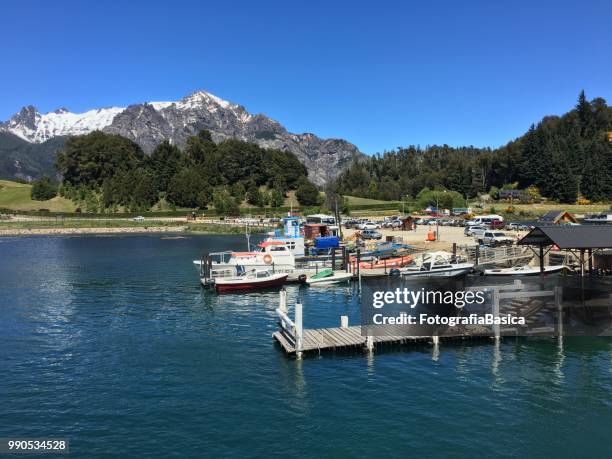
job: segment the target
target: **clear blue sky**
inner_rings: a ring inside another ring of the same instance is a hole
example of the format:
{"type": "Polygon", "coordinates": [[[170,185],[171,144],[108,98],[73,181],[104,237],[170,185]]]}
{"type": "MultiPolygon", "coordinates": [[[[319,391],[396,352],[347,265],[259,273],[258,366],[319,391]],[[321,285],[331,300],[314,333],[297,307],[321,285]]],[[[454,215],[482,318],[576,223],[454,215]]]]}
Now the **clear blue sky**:
{"type": "Polygon", "coordinates": [[[311,132],[324,137],[341,137],[353,142],[367,154],[410,144],[434,144],[498,146],[523,133],[529,125],[547,114],[561,114],[572,107],[582,87],[589,98],[600,96],[612,102],[612,2],[608,1],[393,1],[180,1],[32,1],[4,2],[0,14],[0,89],[0,120],[5,120],[24,105],[33,104],[44,112],[63,106],[77,112],[102,106],[123,105],[153,100],[175,100],[200,88],[276,119],[293,132],[311,132]]]}

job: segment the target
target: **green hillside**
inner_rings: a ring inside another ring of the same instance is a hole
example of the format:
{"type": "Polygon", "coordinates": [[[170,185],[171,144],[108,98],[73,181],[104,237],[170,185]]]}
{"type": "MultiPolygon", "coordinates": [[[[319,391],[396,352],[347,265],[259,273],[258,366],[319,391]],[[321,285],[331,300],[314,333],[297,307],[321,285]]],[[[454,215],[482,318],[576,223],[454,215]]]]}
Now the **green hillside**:
{"type": "Polygon", "coordinates": [[[30,196],[31,190],[31,185],[4,180],[0,180],[0,208],[22,211],[46,209],[52,212],[74,212],[76,207],[72,201],[59,196],[46,201],[38,201],[32,200],[30,196]]]}

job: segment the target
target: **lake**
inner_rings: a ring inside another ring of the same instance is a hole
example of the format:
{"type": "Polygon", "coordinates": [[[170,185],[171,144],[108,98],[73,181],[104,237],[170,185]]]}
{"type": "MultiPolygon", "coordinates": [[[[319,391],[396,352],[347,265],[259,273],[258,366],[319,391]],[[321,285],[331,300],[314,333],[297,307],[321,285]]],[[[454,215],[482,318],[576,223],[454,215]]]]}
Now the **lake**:
{"type": "MultiPolygon", "coordinates": [[[[219,296],[202,288],[192,264],[204,251],[245,248],[243,236],[191,236],[176,238],[161,235],[103,237],[37,237],[0,239],[0,437],[66,437],[74,457],[195,457],[212,456],[235,457],[277,456],[328,457],[385,456],[470,457],[477,455],[560,457],[610,455],[609,434],[612,423],[612,338],[565,338],[563,348],[553,339],[504,340],[499,350],[489,344],[442,345],[438,360],[432,359],[432,347],[380,350],[369,356],[363,353],[326,354],[295,360],[287,357],[271,339],[276,326],[277,291],[219,296]]],[[[317,290],[288,286],[289,303],[303,301],[305,326],[339,326],[339,315],[349,315],[353,325],[360,317],[355,287],[317,290]]]]}

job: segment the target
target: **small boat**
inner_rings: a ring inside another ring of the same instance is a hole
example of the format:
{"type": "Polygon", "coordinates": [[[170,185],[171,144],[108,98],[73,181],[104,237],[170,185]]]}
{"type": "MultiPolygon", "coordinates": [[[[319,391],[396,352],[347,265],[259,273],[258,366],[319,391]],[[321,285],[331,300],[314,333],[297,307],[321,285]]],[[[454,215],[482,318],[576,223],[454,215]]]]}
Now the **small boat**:
{"type": "Polygon", "coordinates": [[[413,265],[392,271],[389,275],[400,275],[408,277],[443,277],[447,278],[452,277],[458,277],[469,273],[473,269],[474,264],[461,261],[451,253],[441,252],[432,252],[424,253],[420,259],[417,259],[413,265]]]}
{"type": "MultiPolygon", "coordinates": [[[[275,273],[265,270],[258,270],[243,275],[228,277],[222,277],[214,279],[214,286],[217,292],[221,293],[226,292],[251,290],[278,287],[282,286],[287,280],[288,274],[284,273],[275,273]]],[[[204,283],[204,279],[201,281],[204,283]]]]}
{"type": "Polygon", "coordinates": [[[344,282],[348,282],[354,276],[350,273],[336,271],[332,271],[332,269],[325,269],[303,280],[306,284],[311,286],[316,285],[326,285],[339,283],[344,282]]]}
{"type": "MultiPolygon", "coordinates": [[[[520,266],[508,268],[490,269],[485,269],[482,274],[486,276],[536,276],[541,274],[540,268],[527,265],[523,266],[520,266]]],[[[561,272],[565,267],[564,265],[557,265],[553,266],[544,266],[544,274],[552,274],[561,272]]]]}
{"type": "MultiPolygon", "coordinates": [[[[413,260],[411,256],[406,255],[406,256],[384,259],[373,258],[371,261],[361,261],[359,264],[359,269],[361,270],[376,269],[381,268],[385,269],[400,268],[407,265],[411,264],[413,260]]],[[[354,257],[351,261],[356,266],[356,260],[354,257]]]]}

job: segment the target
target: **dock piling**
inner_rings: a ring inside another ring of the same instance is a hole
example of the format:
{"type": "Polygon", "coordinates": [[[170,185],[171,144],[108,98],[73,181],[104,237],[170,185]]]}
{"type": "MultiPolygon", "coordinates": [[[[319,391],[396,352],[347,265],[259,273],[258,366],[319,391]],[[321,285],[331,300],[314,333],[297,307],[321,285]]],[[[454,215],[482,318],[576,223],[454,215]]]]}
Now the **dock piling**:
{"type": "Polygon", "coordinates": [[[294,320],[295,328],[295,335],[296,353],[297,357],[301,357],[302,353],[303,345],[303,318],[302,303],[296,303],[295,308],[295,316],[294,320]]]}
{"type": "Polygon", "coordinates": [[[347,328],[349,327],[349,323],[348,316],[344,315],[342,315],[341,318],[341,328],[347,328]]]}

